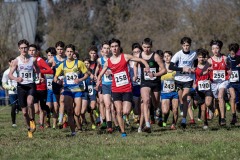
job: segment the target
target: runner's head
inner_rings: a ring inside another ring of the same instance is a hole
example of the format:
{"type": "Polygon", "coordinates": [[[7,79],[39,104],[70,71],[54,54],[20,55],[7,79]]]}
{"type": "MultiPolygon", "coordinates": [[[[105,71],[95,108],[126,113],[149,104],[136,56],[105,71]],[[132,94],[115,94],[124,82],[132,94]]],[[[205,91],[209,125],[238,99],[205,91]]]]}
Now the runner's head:
{"type": "Polygon", "coordinates": [[[108,41],[103,41],[101,46],[101,50],[102,56],[106,56],[109,55],[110,51],[110,47],[108,41]]]}
{"type": "Polygon", "coordinates": [[[75,59],[79,59],[79,55],[78,51],[75,51],[73,55],[74,60],[75,59]]]}
{"type": "Polygon", "coordinates": [[[138,57],[139,57],[139,55],[143,50],[140,44],[138,43],[133,43],[132,46],[132,52],[133,56],[138,57]]]}
{"type": "Polygon", "coordinates": [[[65,49],[65,53],[67,57],[67,59],[73,60],[74,59],[73,56],[75,52],[75,46],[71,44],[70,44],[66,46],[65,49]]]}
{"type": "Polygon", "coordinates": [[[171,61],[171,60],[173,53],[170,51],[164,51],[164,52],[163,56],[164,54],[163,58],[165,62],[166,63],[170,63],[171,61]]]}
{"type": "Polygon", "coordinates": [[[210,43],[210,44],[212,51],[213,55],[215,55],[215,56],[220,54],[221,49],[223,45],[223,42],[219,40],[212,40],[210,43]]]}
{"type": "Polygon", "coordinates": [[[33,44],[32,44],[30,45],[29,46],[28,53],[30,57],[37,57],[38,56],[37,51],[37,45],[33,44]]]}
{"type": "Polygon", "coordinates": [[[203,64],[206,60],[207,55],[209,55],[208,51],[205,49],[201,48],[196,50],[198,61],[199,64],[203,64]]]}
{"type": "Polygon", "coordinates": [[[16,59],[12,57],[11,58],[10,57],[8,61],[10,68],[12,66],[13,62],[14,59],[16,59]]]}
{"type": "Polygon", "coordinates": [[[228,47],[231,57],[235,57],[235,56],[239,49],[239,44],[237,43],[231,43],[231,45],[230,43],[228,47]]]}
{"type": "Polygon", "coordinates": [[[183,37],[180,42],[181,43],[183,52],[189,52],[190,51],[191,43],[192,42],[191,38],[187,37],[183,37]]]}
{"type": "Polygon", "coordinates": [[[115,55],[120,53],[121,51],[121,44],[120,40],[113,38],[109,41],[109,43],[110,49],[113,55],[114,54],[115,55]]]}
{"type": "Polygon", "coordinates": [[[18,43],[18,47],[20,54],[25,56],[26,55],[28,54],[29,42],[27,40],[23,39],[24,40],[20,40],[18,43]]]}
{"type": "Polygon", "coordinates": [[[64,49],[65,45],[64,42],[60,41],[58,41],[55,45],[56,51],[58,55],[63,56],[64,56],[64,49]]]}
{"type": "Polygon", "coordinates": [[[87,69],[91,68],[90,67],[90,59],[89,58],[85,58],[84,61],[84,63],[87,69]]]}
{"type": "Polygon", "coordinates": [[[88,51],[90,58],[91,61],[95,61],[98,57],[97,52],[98,54],[98,49],[95,45],[91,45],[88,49],[88,51]]]}
{"type": "Polygon", "coordinates": [[[56,49],[54,47],[50,47],[46,50],[47,58],[48,60],[52,58],[52,57],[56,55],[56,49]]]}
{"type": "Polygon", "coordinates": [[[152,44],[152,40],[149,38],[145,38],[142,43],[142,46],[143,50],[146,54],[150,54],[151,52],[152,44]]]}

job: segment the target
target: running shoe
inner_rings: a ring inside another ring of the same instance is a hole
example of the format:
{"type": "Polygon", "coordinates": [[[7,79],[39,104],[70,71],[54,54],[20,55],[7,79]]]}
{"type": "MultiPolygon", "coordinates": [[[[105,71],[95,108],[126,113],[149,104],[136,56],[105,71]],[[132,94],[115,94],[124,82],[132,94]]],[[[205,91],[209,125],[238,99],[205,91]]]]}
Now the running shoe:
{"type": "Polygon", "coordinates": [[[226,107],[227,111],[230,111],[231,107],[229,102],[226,102],[226,107]]]}
{"type": "Polygon", "coordinates": [[[112,128],[107,128],[107,133],[112,134],[113,130],[112,128]]]}
{"type": "Polygon", "coordinates": [[[233,117],[230,123],[231,125],[235,125],[237,122],[237,118],[235,117],[233,117]]]}
{"type": "Polygon", "coordinates": [[[225,118],[222,118],[220,122],[221,127],[222,126],[225,126],[226,125],[226,121],[225,118]]]}
{"type": "Polygon", "coordinates": [[[215,109],[214,114],[215,117],[219,116],[219,114],[218,109],[215,109]]]}
{"type": "Polygon", "coordinates": [[[121,132],[121,130],[119,126],[115,126],[114,131],[121,132]]]}
{"type": "Polygon", "coordinates": [[[162,119],[159,119],[158,124],[159,127],[163,127],[163,123],[162,119]]]}
{"type": "Polygon", "coordinates": [[[92,129],[95,130],[96,129],[96,125],[94,124],[92,124],[92,129]]]}
{"type": "Polygon", "coordinates": [[[72,132],[71,134],[66,135],[66,137],[72,137],[76,136],[76,132],[72,132]]]}
{"type": "Polygon", "coordinates": [[[176,130],[176,127],[173,123],[170,128],[172,130],[176,130]]]}
{"type": "Polygon", "coordinates": [[[44,128],[43,124],[42,126],[41,124],[39,127],[40,130],[43,130],[44,128]]]}
{"type": "Polygon", "coordinates": [[[64,122],[63,127],[63,128],[67,128],[68,126],[67,122],[64,122]]]}
{"type": "Polygon", "coordinates": [[[209,129],[208,128],[208,125],[204,125],[203,128],[205,130],[209,129]]]}
{"type": "Polygon", "coordinates": [[[128,137],[127,136],[126,132],[125,132],[121,134],[122,138],[128,137]]]}
{"type": "Polygon", "coordinates": [[[146,126],[145,126],[142,131],[147,133],[151,133],[151,128],[146,126]]]}
{"type": "Polygon", "coordinates": [[[34,121],[32,119],[30,122],[30,130],[31,132],[35,132],[36,130],[36,126],[34,121]]]}
{"type": "Polygon", "coordinates": [[[163,122],[162,125],[164,127],[168,126],[167,125],[167,123],[163,122]]]}
{"type": "Polygon", "coordinates": [[[33,134],[30,130],[29,128],[28,133],[28,138],[33,138],[33,134]]]}
{"type": "Polygon", "coordinates": [[[15,128],[18,126],[16,124],[12,124],[12,127],[15,128]]]}
{"type": "Polygon", "coordinates": [[[138,129],[138,133],[142,133],[142,128],[140,126],[138,129]]]}
{"type": "Polygon", "coordinates": [[[105,123],[104,121],[101,125],[100,129],[106,129],[107,127],[106,121],[105,123]]]}
{"type": "Polygon", "coordinates": [[[61,129],[63,128],[63,125],[60,121],[58,124],[58,128],[61,129]]]}
{"type": "Polygon", "coordinates": [[[196,124],[194,119],[191,119],[189,123],[192,125],[195,125],[196,124]]]}
{"type": "Polygon", "coordinates": [[[181,125],[185,130],[186,126],[186,118],[182,118],[181,123],[181,125]]]}

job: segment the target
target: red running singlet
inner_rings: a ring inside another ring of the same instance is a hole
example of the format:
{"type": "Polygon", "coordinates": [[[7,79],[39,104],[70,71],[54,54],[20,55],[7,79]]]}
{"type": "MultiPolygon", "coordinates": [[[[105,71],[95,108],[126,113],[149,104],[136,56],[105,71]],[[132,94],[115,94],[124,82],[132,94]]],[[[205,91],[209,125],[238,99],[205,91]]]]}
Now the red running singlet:
{"type": "Polygon", "coordinates": [[[219,62],[214,61],[211,57],[212,63],[212,69],[214,70],[210,71],[210,80],[213,81],[217,81],[219,80],[224,81],[229,79],[229,74],[228,76],[226,64],[224,60],[224,58],[222,55],[222,60],[223,61],[219,62]]]}
{"type": "Polygon", "coordinates": [[[110,59],[109,57],[108,62],[108,66],[112,72],[112,92],[132,92],[132,87],[129,72],[128,68],[128,64],[124,57],[124,55],[122,52],[121,55],[120,62],[116,64],[113,64],[110,59]]]}

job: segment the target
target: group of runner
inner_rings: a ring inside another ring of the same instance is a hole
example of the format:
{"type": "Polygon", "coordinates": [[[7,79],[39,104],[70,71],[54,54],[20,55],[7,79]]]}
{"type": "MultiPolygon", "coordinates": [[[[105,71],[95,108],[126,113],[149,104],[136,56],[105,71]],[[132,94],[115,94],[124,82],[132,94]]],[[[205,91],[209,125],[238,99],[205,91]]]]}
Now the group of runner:
{"type": "Polygon", "coordinates": [[[108,134],[117,131],[121,132],[121,137],[126,137],[125,124],[129,125],[129,114],[133,112],[135,122],[139,125],[138,132],[144,132],[151,133],[151,126],[155,121],[157,116],[158,126],[166,126],[170,111],[174,114],[170,128],[173,130],[177,129],[177,123],[180,110],[182,116],[181,123],[181,127],[186,128],[187,122],[187,113],[189,113],[190,119],[190,125],[195,123],[192,111],[192,106],[199,107],[199,114],[198,118],[203,122],[203,129],[208,129],[208,119],[212,119],[214,112],[219,114],[219,125],[224,126],[226,122],[225,97],[228,97],[231,108],[232,116],[231,125],[235,125],[237,121],[236,110],[240,109],[239,98],[240,87],[239,78],[240,59],[236,54],[239,49],[238,43],[233,43],[228,46],[229,54],[225,55],[221,53],[223,43],[219,40],[213,40],[210,42],[212,57],[206,49],[201,48],[194,51],[190,50],[192,40],[188,37],[183,37],[180,42],[182,49],[173,55],[171,51],[152,50],[152,40],[146,37],[141,44],[137,43],[132,44],[132,54],[124,54],[122,50],[120,40],[114,38],[108,41],[102,42],[100,50],[100,56],[98,56],[98,48],[94,46],[89,47],[88,55],[85,59],[79,60],[79,56],[74,45],[70,44],[65,46],[64,42],[60,41],[56,43],[55,47],[51,47],[46,50],[47,59],[41,58],[40,49],[35,43],[30,45],[28,41],[23,39],[18,42],[18,49],[20,54],[18,57],[9,59],[9,68],[3,73],[2,82],[4,88],[9,91],[9,97],[12,108],[11,112],[12,122],[12,126],[16,128],[16,110],[18,105],[20,106],[28,129],[28,137],[32,138],[36,128],[35,115],[39,113],[39,119],[40,129],[44,129],[44,125],[49,128],[51,127],[55,129],[69,126],[71,130],[70,136],[75,136],[77,131],[82,131],[83,125],[87,122],[85,115],[88,111],[93,130],[99,125],[100,130],[106,130],[108,134]],[[52,125],[50,120],[52,117],[52,125]]]}

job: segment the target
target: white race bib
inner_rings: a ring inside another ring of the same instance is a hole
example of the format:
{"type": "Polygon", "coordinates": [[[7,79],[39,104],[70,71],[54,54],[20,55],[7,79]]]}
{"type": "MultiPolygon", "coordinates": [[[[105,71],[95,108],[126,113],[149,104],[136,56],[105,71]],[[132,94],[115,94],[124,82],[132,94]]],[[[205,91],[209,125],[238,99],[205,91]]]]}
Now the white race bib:
{"type": "Polygon", "coordinates": [[[213,70],[213,79],[214,81],[219,80],[225,81],[225,70],[213,70]]]}
{"type": "Polygon", "coordinates": [[[164,80],[163,83],[163,92],[171,92],[175,91],[175,84],[174,80],[164,80]]]}
{"type": "Polygon", "coordinates": [[[114,76],[117,88],[118,87],[123,86],[129,83],[127,75],[125,71],[121,72],[114,74],[114,76]]]}
{"type": "Polygon", "coordinates": [[[33,81],[33,72],[31,71],[26,70],[22,70],[19,72],[20,76],[21,78],[22,76],[23,81],[33,81]]]}
{"type": "Polygon", "coordinates": [[[91,97],[93,94],[93,85],[88,85],[88,93],[91,97]]]}
{"type": "Polygon", "coordinates": [[[239,80],[239,75],[238,71],[232,71],[232,73],[230,77],[230,82],[238,82],[239,80]]]}
{"type": "Polygon", "coordinates": [[[52,90],[52,83],[53,79],[47,79],[47,88],[48,90],[52,90]]]}
{"type": "Polygon", "coordinates": [[[200,80],[202,81],[198,81],[198,89],[199,91],[203,91],[210,90],[210,81],[208,80],[200,80]]]}
{"type": "Polygon", "coordinates": [[[66,83],[69,84],[75,84],[74,79],[75,81],[78,77],[78,74],[76,73],[70,72],[65,74],[67,75],[65,76],[66,78],[66,83]]]}
{"type": "MultiPolygon", "coordinates": [[[[147,80],[154,80],[158,77],[154,77],[150,78],[149,76],[149,73],[145,72],[144,73],[144,79],[147,80]]],[[[154,74],[155,72],[156,74],[156,68],[150,68],[150,72],[154,74]]]]}

